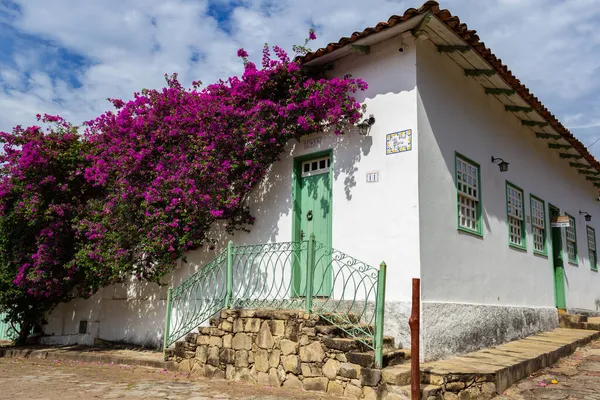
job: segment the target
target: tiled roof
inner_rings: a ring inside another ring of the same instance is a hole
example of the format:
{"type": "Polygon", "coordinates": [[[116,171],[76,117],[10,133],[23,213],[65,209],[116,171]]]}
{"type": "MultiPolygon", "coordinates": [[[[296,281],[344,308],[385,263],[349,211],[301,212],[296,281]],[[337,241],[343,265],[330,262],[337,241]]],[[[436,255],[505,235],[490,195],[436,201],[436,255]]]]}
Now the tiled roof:
{"type": "Polygon", "coordinates": [[[329,44],[325,47],[307,54],[303,58],[303,62],[309,62],[368,36],[388,29],[399,23],[424,14],[430,13],[435,16],[467,43],[497,72],[506,83],[510,86],[541,116],[577,151],[600,173],[600,164],[580,141],[561,124],[557,119],[526,86],[522,84],[504,64],[492,52],[480,39],[475,30],[469,30],[465,23],[461,23],[459,17],[451,14],[449,10],[440,8],[437,1],[427,1],[418,9],[410,8],[401,15],[392,15],[387,22],[380,22],[373,27],[369,27],[360,32],[355,32],[349,37],[343,37],[338,42],[329,44]]]}

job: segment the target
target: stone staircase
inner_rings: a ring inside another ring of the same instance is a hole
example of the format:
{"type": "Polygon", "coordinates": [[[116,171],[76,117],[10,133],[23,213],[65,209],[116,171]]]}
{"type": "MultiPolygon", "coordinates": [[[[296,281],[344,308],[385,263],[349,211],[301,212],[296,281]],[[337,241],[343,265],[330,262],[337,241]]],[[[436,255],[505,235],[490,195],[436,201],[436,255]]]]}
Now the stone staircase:
{"type": "Polygon", "coordinates": [[[584,329],[589,330],[600,331],[600,317],[588,317],[587,315],[575,314],[571,314],[559,313],[559,327],[563,328],[578,329],[584,329]]]}
{"type": "Polygon", "coordinates": [[[378,399],[396,399],[405,394],[410,383],[410,351],[397,347],[393,337],[384,337],[383,369],[375,368],[375,352],[371,349],[372,336],[366,335],[355,337],[347,332],[355,332],[359,329],[372,334],[375,326],[360,323],[354,316],[345,314],[342,319],[334,314],[320,316],[297,310],[240,309],[236,310],[222,310],[219,316],[211,318],[208,326],[198,328],[198,333],[191,333],[166,352],[167,358],[178,363],[179,369],[192,375],[295,389],[323,392],[333,395],[373,400],[378,399]],[[350,320],[350,324],[340,323],[350,320]]]}

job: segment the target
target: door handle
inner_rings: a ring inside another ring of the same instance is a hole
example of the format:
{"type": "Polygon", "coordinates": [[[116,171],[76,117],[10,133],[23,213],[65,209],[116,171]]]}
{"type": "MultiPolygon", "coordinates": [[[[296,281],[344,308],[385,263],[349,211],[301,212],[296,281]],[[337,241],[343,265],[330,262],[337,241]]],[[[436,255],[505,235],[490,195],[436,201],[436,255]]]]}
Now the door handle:
{"type": "Polygon", "coordinates": [[[302,242],[304,238],[304,232],[302,229],[300,232],[300,238],[302,242]]]}
{"type": "Polygon", "coordinates": [[[313,215],[312,210],[310,210],[308,211],[306,216],[308,221],[311,221],[313,217],[313,215]]]}

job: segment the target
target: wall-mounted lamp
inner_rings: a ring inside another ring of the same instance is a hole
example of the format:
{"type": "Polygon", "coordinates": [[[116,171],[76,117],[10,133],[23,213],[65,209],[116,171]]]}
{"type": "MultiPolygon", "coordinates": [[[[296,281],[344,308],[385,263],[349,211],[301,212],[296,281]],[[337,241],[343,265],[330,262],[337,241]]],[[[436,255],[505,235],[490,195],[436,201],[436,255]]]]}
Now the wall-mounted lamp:
{"type": "Polygon", "coordinates": [[[585,221],[591,221],[592,216],[588,213],[587,212],[579,211],[580,216],[581,215],[584,215],[585,221]]]}
{"type": "Polygon", "coordinates": [[[509,163],[505,161],[501,158],[496,158],[492,156],[491,158],[491,162],[495,164],[498,160],[499,161],[498,165],[501,172],[506,172],[508,168],[509,163]]]}
{"type": "Polygon", "coordinates": [[[371,127],[375,122],[375,117],[371,114],[368,118],[357,124],[357,126],[359,129],[359,133],[362,135],[367,135],[369,132],[371,127]]]}

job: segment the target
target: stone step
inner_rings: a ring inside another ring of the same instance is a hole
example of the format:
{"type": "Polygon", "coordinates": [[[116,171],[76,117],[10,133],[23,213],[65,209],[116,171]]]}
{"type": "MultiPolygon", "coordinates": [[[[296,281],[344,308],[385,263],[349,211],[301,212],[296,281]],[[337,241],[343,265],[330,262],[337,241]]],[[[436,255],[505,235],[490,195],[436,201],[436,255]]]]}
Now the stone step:
{"type": "MultiPolygon", "coordinates": [[[[389,367],[401,364],[405,362],[411,358],[410,350],[402,349],[398,349],[394,350],[386,351],[383,354],[383,367],[389,367]]],[[[347,362],[360,365],[365,368],[373,368],[375,364],[375,355],[374,351],[369,351],[365,352],[350,352],[346,354],[347,362]]]]}
{"type": "Polygon", "coordinates": [[[352,324],[356,324],[361,323],[360,317],[354,314],[350,313],[343,313],[324,313],[320,314],[320,320],[318,324],[319,325],[345,324],[351,323],[352,324]]]}
{"type": "Polygon", "coordinates": [[[356,329],[359,329],[368,333],[373,334],[375,329],[373,325],[370,325],[359,323],[355,324],[331,325],[317,325],[315,328],[318,333],[324,336],[333,337],[349,337],[349,334],[346,332],[351,332],[356,329]]]}
{"type": "MultiPolygon", "coordinates": [[[[331,338],[327,337],[322,337],[321,342],[328,348],[344,352],[357,351],[367,351],[372,350],[367,344],[363,343],[359,340],[354,338],[341,338],[335,337],[331,338]]],[[[383,346],[384,350],[393,350],[395,349],[394,345],[395,341],[394,337],[388,336],[384,336],[383,346]]],[[[372,343],[372,338],[365,337],[360,339],[368,343],[372,343]]]]}
{"type": "MultiPolygon", "coordinates": [[[[411,388],[410,384],[401,386],[391,385],[386,385],[386,392],[383,397],[384,400],[409,399],[411,398],[411,388]]],[[[441,399],[447,397],[443,397],[442,388],[441,386],[428,384],[422,384],[420,387],[420,398],[425,400],[430,399],[441,399]]],[[[464,397],[469,399],[472,397],[464,397]]]]}
{"type": "Polygon", "coordinates": [[[559,327],[564,328],[584,329],[581,324],[588,322],[588,317],[584,315],[574,314],[559,314],[559,327]]]}

